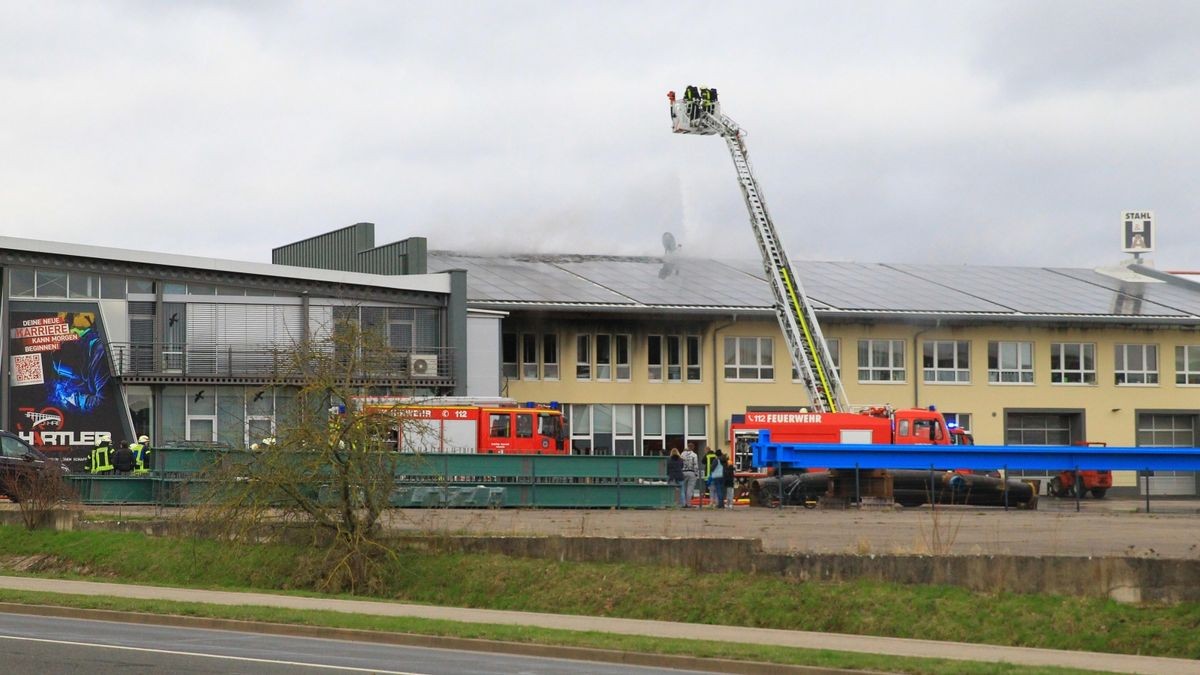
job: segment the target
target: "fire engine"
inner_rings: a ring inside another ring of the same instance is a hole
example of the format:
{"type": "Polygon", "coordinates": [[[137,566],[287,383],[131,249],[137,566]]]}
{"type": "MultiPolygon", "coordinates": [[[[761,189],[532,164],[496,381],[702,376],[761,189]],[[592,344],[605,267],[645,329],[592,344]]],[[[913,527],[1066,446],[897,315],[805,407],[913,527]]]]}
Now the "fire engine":
{"type": "Polygon", "coordinates": [[[379,413],[394,415],[401,421],[394,427],[392,440],[399,451],[413,453],[507,454],[570,454],[566,444],[562,412],[556,404],[519,403],[513,399],[494,397],[440,397],[426,398],[383,396],[355,397],[353,404],[366,414],[379,413]]]}
{"type": "Polygon", "coordinates": [[[743,130],[722,112],[715,90],[688,86],[683,98],[678,100],[673,92],[667,93],[671,108],[672,130],[676,133],[720,136],[724,139],[732,157],[755,237],[759,245],[764,271],[774,295],[776,316],[788,348],[792,364],[809,395],[811,412],[747,412],[742,421],[731,423],[731,448],[737,448],[736,435],[746,439],[751,431],[770,429],[773,440],[800,443],[819,442],[848,443],[951,444],[951,436],[943,416],[932,408],[893,411],[888,407],[867,409],[861,413],[852,413],[832,355],[825,342],[815,311],[791,265],[769,213],[751,166],[743,130]]]}
{"type": "MultiPolygon", "coordinates": [[[[773,443],[802,443],[928,445],[973,444],[968,433],[949,427],[944,418],[935,408],[898,410],[885,406],[852,412],[832,355],[823,337],[816,313],[791,265],[771,218],[751,166],[742,128],[722,112],[715,89],[688,86],[681,100],[672,92],[668,92],[673,132],[682,134],[713,135],[723,138],[731,155],[755,238],[760,250],[764,272],[773,294],[776,317],[789,350],[791,362],[810,399],[810,408],[779,412],[749,412],[731,419],[729,445],[741,470],[752,469],[755,464],[748,449],[763,430],[769,431],[773,443]]],[[[845,493],[838,485],[837,471],[828,471],[830,494],[845,493]]],[[[968,479],[957,472],[947,472],[948,480],[962,484],[968,479]]],[[[804,480],[816,484],[822,480],[811,466],[804,480]]],[[[765,478],[765,473],[738,473],[741,478],[765,478]]]]}

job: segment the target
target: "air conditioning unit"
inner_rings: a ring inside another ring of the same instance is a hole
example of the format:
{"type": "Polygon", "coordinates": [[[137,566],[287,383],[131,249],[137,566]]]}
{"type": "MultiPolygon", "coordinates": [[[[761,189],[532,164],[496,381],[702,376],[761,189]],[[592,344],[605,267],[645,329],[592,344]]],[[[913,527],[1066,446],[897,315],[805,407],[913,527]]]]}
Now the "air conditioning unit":
{"type": "Polygon", "coordinates": [[[415,378],[433,378],[438,376],[438,359],[436,355],[428,355],[414,354],[409,357],[409,371],[411,376],[415,378]]]}

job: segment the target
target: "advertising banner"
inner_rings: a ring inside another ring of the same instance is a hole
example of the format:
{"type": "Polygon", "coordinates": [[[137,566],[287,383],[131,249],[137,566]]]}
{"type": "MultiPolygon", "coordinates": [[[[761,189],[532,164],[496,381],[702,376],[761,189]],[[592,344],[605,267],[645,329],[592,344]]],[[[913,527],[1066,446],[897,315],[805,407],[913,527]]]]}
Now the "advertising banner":
{"type": "Polygon", "coordinates": [[[11,303],[9,315],[9,411],[13,430],[28,442],[54,457],[60,457],[72,471],[82,471],[95,441],[106,437],[111,438],[115,447],[121,440],[132,440],[131,424],[120,386],[112,374],[106,337],[98,304],[94,302],[11,303]]]}

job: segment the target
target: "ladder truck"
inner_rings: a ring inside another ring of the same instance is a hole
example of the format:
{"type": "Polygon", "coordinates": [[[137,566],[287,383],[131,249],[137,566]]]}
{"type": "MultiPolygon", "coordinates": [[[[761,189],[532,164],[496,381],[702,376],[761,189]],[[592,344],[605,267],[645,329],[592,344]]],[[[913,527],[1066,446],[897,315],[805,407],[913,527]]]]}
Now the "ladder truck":
{"type": "Polygon", "coordinates": [[[745,132],[731,119],[722,113],[715,89],[704,89],[688,85],[682,99],[677,99],[674,92],[669,93],[673,132],[682,134],[719,135],[725,140],[733,160],[754,233],[760,249],[765,272],[774,296],[776,314],[794,366],[808,393],[813,411],[824,413],[850,412],[846,395],[812,307],[797,276],[792,271],[790,262],[770,216],[760,188],[752,170],[745,141],[745,132]]]}
{"type": "MultiPolygon", "coordinates": [[[[814,309],[792,267],[771,218],[749,160],[743,129],[721,111],[716,89],[687,86],[681,99],[673,91],[668,93],[673,133],[721,136],[729,149],[775,302],[774,309],[793,364],[809,396],[811,408],[792,411],[735,415],[730,424],[730,449],[737,458],[761,431],[770,431],[772,440],[800,444],[814,443],[920,445],[946,445],[970,442],[960,430],[956,435],[936,409],[893,410],[888,406],[852,412],[829,350],[823,337],[814,309]]],[[[857,481],[857,474],[835,469],[812,473],[799,482],[797,475],[767,478],[763,473],[740,474],[773,482],[781,503],[789,502],[784,493],[784,479],[791,478],[797,496],[809,491],[805,484],[811,483],[834,496],[846,494],[847,480],[857,481]]],[[[884,497],[893,497],[891,476],[903,477],[896,472],[873,472],[887,477],[884,497]]],[[[915,475],[919,496],[924,487],[924,474],[915,475]]],[[[944,480],[948,483],[953,480],[954,472],[945,472],[944,480]]],[[[799,502],[809,501],[800,495],[799,502]]]]}

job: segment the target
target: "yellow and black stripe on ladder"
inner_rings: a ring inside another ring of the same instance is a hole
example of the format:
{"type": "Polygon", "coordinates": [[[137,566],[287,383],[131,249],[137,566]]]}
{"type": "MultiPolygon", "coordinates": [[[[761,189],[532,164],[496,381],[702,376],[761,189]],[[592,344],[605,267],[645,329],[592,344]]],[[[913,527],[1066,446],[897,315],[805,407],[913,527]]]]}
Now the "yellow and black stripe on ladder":
{"type": "Polygon", "coordinates": [[[820,386],[820,391],[829,412],[839,412],[837,399],[825,370],[825,365],[822,359],[817,356],[819,353],[806,314],[800,301],[787,266],[780,266],[779,270],[787,290],[792,310],[803,332],[802,338],[805,342],[810,356],[809,360],[817,375],[820,386]]]}

